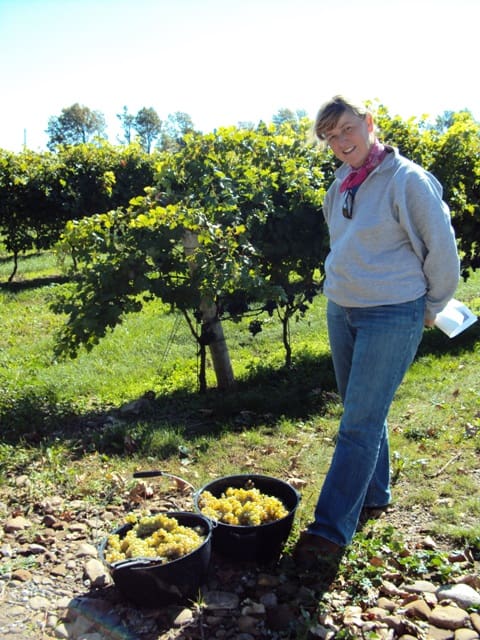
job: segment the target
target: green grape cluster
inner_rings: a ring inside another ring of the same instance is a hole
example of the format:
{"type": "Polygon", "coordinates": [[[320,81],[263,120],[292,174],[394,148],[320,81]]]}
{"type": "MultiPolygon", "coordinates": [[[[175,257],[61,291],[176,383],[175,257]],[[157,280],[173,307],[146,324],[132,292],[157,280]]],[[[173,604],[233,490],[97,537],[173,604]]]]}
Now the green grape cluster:
{"type": "Polygon", "coordinates": [[[204,542],[205,538],[201,527],[188,527],[179,524],[176,518],[161,514],[138,517],[134,514],[129,514],[126,518],[126,523],[133,525],[122,538],[119,534],[112,534],[108,537],[105,552],[105,558],[108,563],[112,563],[132,558],[153,558],[162,563],[166,563],[192,552],[204,542]]]}
{"type": "Polygon", "coordinates": [[[199,508],[204,515],[225,524],[243,526],[256,526],[269,523],[284,517],[289,513],[278,498],[261,493],[258,489],[251,487],[245,488],[239,488],[229,487],[218,497],[213,496],[211,492],[204,490],[199,497],[199,508]]]}

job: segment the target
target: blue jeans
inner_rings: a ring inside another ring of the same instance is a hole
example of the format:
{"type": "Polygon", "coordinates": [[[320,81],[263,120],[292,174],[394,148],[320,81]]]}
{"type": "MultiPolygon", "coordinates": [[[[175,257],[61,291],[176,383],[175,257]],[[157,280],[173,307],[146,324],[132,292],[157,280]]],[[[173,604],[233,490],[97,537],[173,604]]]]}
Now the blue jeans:
{"type": "Polygon", "coordinates": [[[356,530],[362,508],[386,506],[390,501],[390,472],[387,415],[395,393],[414,357],[422,337],[424,322],[425,297],[413,301],[400,304],[363,308],[343,308],[330,301],[327,308],[328,330],[335,374],[344,409],[339,428],[334,454],[315,509],[315,519],[307,530],[342,546],[350,542],[356,530]]]}

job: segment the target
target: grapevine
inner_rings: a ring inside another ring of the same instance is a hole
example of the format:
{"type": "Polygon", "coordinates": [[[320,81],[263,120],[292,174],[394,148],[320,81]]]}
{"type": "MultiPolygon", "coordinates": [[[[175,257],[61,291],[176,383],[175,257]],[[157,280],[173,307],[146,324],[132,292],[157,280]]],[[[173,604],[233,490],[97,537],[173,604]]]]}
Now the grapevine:
{"type": "Polygon", "coordinates": [[[117,532],[108,536],[105,552],[105,558],[108,563],[112,563],[132,558],[154,558],[162,563],[167,563],[190,553],[199,547],[206,538],[200,527],[194,528],[180,525],[176,518],[161,514],[139,517],[134,514],[129,514],[126,518],[126,523],[133,525],[122,538],[117,532]]]}

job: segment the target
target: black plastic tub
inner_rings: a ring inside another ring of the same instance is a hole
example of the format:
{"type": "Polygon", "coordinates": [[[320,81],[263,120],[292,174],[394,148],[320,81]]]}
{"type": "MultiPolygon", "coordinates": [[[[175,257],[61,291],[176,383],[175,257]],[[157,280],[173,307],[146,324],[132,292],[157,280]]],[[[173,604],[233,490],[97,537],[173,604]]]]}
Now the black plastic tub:
{"type": "MultiPolygon", "coordinates": [[[[116,586],[127,599],[140,606],[147,607],[158,607],[169,604],[181,603],[198,596],[198,590],[206,579],[211,556],[212,528],[212,522],[201,514],[186,512],[169,512],[164,515],[175,518],[180,525],[190,527],[200,527],[205,538],[204,542],[196,549],[190,553],[177,559],[163,564],[151,558],[138,558],[121,561],[111,564],[106,561],[104,554],[108,539],[103,540],[99,548],[99,557],[108,568],[116,586]]],[[[132,525],[126,524],[113,532],[123,537],[132,525]]]]}
{"type": "Polygon", "coordinates": [[[250,474],[244,474],[224,477],[210,482],[194,494],[195,509],[200,513],[199,501],[202,493],[208,490],[214,497],[220,497],[229,487],[238,488],[244,487],[250,482],[262,493],[280,499],[289,513],[281,519],[266,524],[254,526],[245,526],[231,525],[216,521],[212,536],[212,548],[214,552],[234,560],[253,561],[261,564],[274,562],[278,559],[291,530],[295,515],[300,499],[300,494],[287,482],[269,476],[250,474]]]}

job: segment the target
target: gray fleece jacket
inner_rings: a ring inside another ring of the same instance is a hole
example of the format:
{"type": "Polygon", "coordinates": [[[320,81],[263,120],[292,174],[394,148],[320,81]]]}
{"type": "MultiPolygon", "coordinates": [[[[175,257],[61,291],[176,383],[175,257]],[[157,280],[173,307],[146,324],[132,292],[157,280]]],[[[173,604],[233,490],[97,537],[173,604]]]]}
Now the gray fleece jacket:
{"type": "Polygon", "coordinates": [[[344,163],[336,172],[336,179],[327,192],[323,208],[330,235],[330,251],[325,264],[326,279],[323,293],[338,305],[346,307],[366,307],[401,303],[416,299],[426,294],[426,318],[433,319],[454,294],[459,280],[459,259],[448,207],[442,199],[442,187],[436,178],[421,167],[400,155],[396,149],[388,148],[389,152],[381,163],[358,188],[354,198],[352,219],[345,219],[341,213],[345,195],[340,193],[340,184],[351,168],[344,163]]]}

